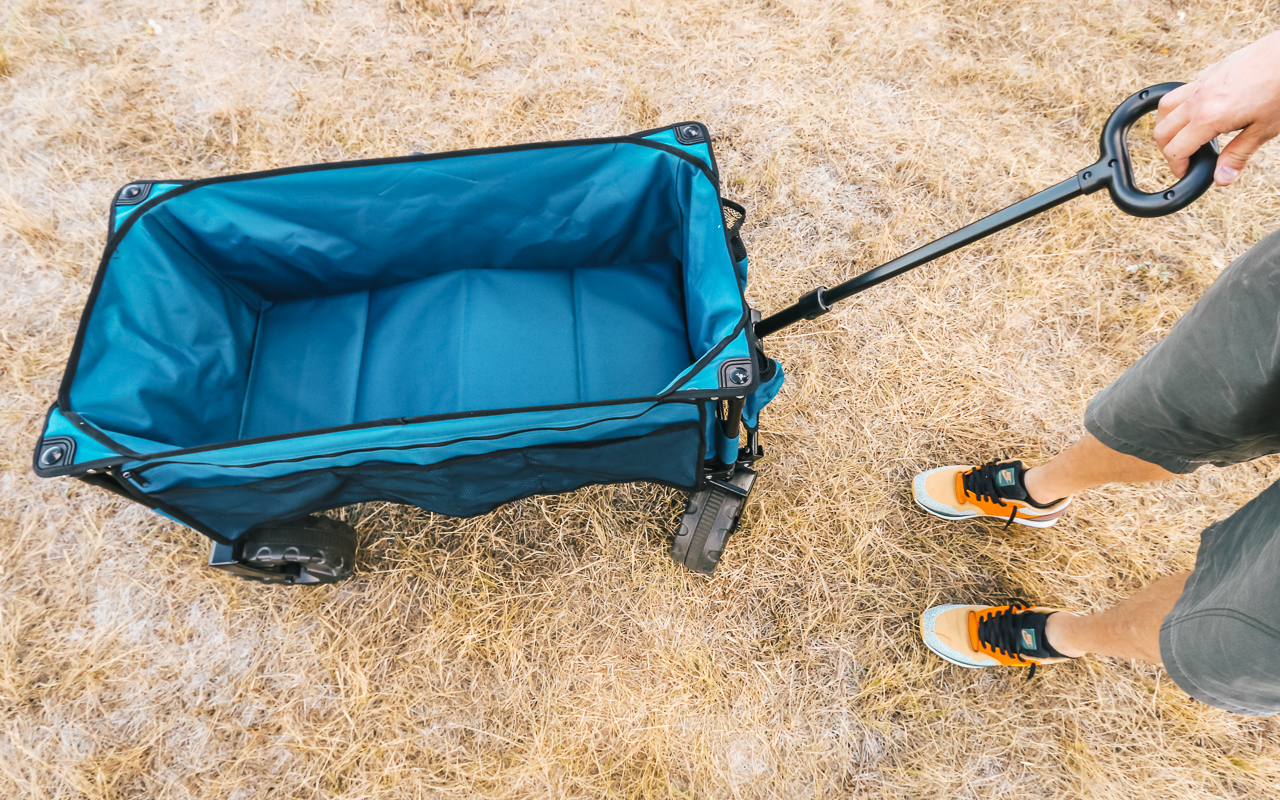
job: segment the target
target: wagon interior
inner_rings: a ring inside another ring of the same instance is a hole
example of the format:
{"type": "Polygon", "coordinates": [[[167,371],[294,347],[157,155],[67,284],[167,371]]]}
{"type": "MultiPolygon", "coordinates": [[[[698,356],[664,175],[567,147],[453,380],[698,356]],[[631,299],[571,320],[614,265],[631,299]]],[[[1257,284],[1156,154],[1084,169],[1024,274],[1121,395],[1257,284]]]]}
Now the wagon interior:
{"type": "Polygon", "coordinates": [[[708,237],[723,236],[716,225],[693,224],[689,206],[696,169],[687,162],[646,152],[634,158],[575,156],[557,165],[555,152],[528,159],[529,170],[493,156],[313,171],[207,184],[144,209],[116,244],[89,320],[71,392],[76,412],[127,443],[180,448],[386,419],[648,397],[663,390],[723,336],[699,285],[710,269],[724,269],[723,242],[717,264],[705,264],[708,237]]]}

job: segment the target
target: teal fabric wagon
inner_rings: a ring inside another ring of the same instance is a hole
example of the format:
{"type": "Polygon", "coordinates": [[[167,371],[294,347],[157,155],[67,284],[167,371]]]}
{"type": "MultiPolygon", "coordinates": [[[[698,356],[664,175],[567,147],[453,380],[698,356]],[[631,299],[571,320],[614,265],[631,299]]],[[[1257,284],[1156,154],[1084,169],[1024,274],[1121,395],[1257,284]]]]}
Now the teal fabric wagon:
{"type": "Polygon", "coordinates": [[[251,578],[292,582],[330,581],[350,574],[355,531],[315,512],[364,501],[395,501],[458,517],[480,514],[518,498],[605,483],[651,481],[717,500],[713,512],[689,518],[672,553],[696,570],[713,569],[755,475],[748,467],[759,446],[739,447],[744,408],[749,433],[782,381],[781,371],[760,353],[744,298],[748,261],[738,233],[743,209],[721,198],[717,166],[703,125],[686,123],[637,135],[300,167],[202,180],[130,183],[114,197],[108,242],[60,389],[34,460],[40,476],[71,475],[122,494],[209,536],[215,543],[213,563],[251,578]]]}

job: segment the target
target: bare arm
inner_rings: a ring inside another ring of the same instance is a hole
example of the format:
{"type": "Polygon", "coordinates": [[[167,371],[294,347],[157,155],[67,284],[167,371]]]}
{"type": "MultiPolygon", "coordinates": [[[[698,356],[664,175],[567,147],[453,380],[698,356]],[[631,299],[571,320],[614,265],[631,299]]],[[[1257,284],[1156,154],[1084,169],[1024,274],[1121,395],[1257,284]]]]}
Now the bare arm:
{"type": "Polygon", "coordinates": [[[1202,145],[1220,134],[1241,131],[1224,149],[1218,159],[1215,181],[1224,186],[1233,182],[1260,146],[1280,133],[1280,30],[1233,53],[1202,71],[1195,80],[1171,92],[1160,101],[1154,136],[1175,175],[1181,177],[1186,171],[1189,157],[1202,145]]]}

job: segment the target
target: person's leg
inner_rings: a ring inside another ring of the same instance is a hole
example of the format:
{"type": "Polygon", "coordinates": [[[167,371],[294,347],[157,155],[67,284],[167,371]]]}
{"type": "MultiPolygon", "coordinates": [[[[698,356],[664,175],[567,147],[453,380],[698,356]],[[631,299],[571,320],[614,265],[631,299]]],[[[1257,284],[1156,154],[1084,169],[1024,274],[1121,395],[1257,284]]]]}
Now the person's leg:
{"type": "Polygon", "coordinates": [[[1158,465],[1108,447],[1091,433],[1087,434],[1044,464],[1024,470],[1019,462],[995,462],[989,472],[997,476],[1007,465],[1012,466],[1011,479],[1005,486],[991,481],[989,499],[982,495],[983,489],[974,487],[984,469],[964,466],[947,467],[918,475],[914,489],[917,502],[929,512],[950,519],[977,516],[1009,517],[1008,504],[1018,504],[1017,516],[1010,521],[1044,527],[1056,521],[1072,496],[1081,491],[1111,483],[1136,483],[1166,480],[1177,475],[1158,465]]]}
{"type": "Polygon", "coordinates": [[[1090,653],[1162,664],[1180,687],[1199,700],[1237,713],[1269,715],[1280,711],[1280,628],[1274,624],[1280,602],[1280,486],[1279,481],[1227,519],[1203,531],[1195,570],[1159,579],[1112,608],[1096,614],[1076,615],[1060,610],[1044,619],[1044,639],[1060,655],[1078,657],[1090,653]]]}
{"type": "Polygon", "coordinates": [[[1080,616],[1063,610],[1017,603],[1005,606],[971,605],[939,605],[926,610],[920,620],[925,645],[939,656],[962,667],[1036,667],[1091,653],[1161,664],[1179,687],[1196,700],[1239,714],[1268,715],[1280,713],[1280,546],[1280,484],[1279,480],[1235,513],[1203,531],[1194,570],[1161,578],[1108,610],[1080,616]]]}
{"type": "Polygon", "coordinates": [[[929,514],[951,521],[989,517],[1043,529],[1058,522],[1077,492],[1106,483],[1154,481],[1190,472],[1205,464],[1228,465],[1280,450],[1280,426],[1274,409],[1280,406],[1280,330],[1276,310],[1280,305],[1280,235],[1277,231],[1230,265],[1197,303],[1175,325],[1168,336],[1089,402],[1083,423],[1089,434],[1046,464],[1027,470],[1020,461],[995,460],[981,466],[953,465],[926,470],[915,477],[912,488],[915,502],[929,514]]]}
{"type": "Polygon", "coordinates": [[[1183,572],[1158,579],[1106,611],[1088,615],[1078,615],[1063,611],[1050,615],[1046,621],[1045,636],[1056,650],[1066,656],[1079,657],[1089,653],[1120,658],[1137,659],[1156,664],[1162,664],[1159,639],[1162,622],[1172,610],[1191,572],[1183,572]]]}
{"type": "MultiPolygon", "coordinates": [[[[1230,465],[1280,451],[1280,246],[1277,232],[1235,261],[1164,339],[1089,403],[1084,420],[1087,436],[1039,468],[1024,470],[1020,461],[994,461],[980,467],[941,467],[919,474],[913,486],[916,502],[933,515],[954,520],[989,515],[1044,528],[1058,520],[1074,493],[1106,483],[1153,481],[1188,473],[1205,464],[1230,465]]],[[[1162,578],[1106,612],[1084,615],[1018,602],[1006,606],[937,604],[921,613],[924,645],[950,662],[969,668],[1049,664],[1089,652],[1162,664],[1176,684],[1196,699],[1240,714],[1280,713],[1280,523],[1279,483],[1230,518],[1204,531],[1195,571],[1162,578]]]]}
{"type": "MultiPolygon", "coordinates": [[[[1280,296],[1280,234],[1273,234],[1234,263],[1161,343],[1091,402],[1085,420],[1089,433],[1058,456],[1024,474],[1026,490],[1032,501],[1049,501],[1107,483],[1162,481],[1206,463],[1229,464],[1280,450],[1280,430],[1274,411],[1280,398],[1280,329],[1277,325],[1276,298],[1280,296]]],[[[1161,663],[1160,626],[1177,603],[1190,572],[1160,578],[1117,606],[1101,613],[1081,616],[1059,611],[1046,620],[1046,637],[1063,655],[1099,654],[1161,663]]]]}
{"type": "Polygon", "coordinates": [[[1083,437],[1043,465],[1028,469],[1023,478],[1025,487],[1033,502],[1047,504],[1091,488],[1110,483],[1137,483],[1171,479],[1177,475],[1160,466],[1117,451],[1103,444],[1092,433],[1086,433],[1083,437]]]}

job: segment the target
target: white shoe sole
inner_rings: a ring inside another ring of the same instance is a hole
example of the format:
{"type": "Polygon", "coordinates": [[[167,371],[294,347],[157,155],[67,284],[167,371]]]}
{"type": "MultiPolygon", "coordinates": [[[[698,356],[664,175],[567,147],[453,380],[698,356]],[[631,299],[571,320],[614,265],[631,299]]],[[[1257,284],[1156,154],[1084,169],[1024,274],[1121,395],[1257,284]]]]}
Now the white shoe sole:
{"type": "MultiPolygon", "coordinates": [[[[976,513],[969,513],[958,515],[948,515],[937,512],[915,499],[916,504],[927,513],[940,519],[951,521],[975,519],[984,517],[1009,522],[1008,518],[995,515],[976,513]]],[[[1011,523],[1036,528],[1045,528],[1052,527],[1058,520],[1057,518],[1045,521],[1015,517],[1011,523]]]]}

